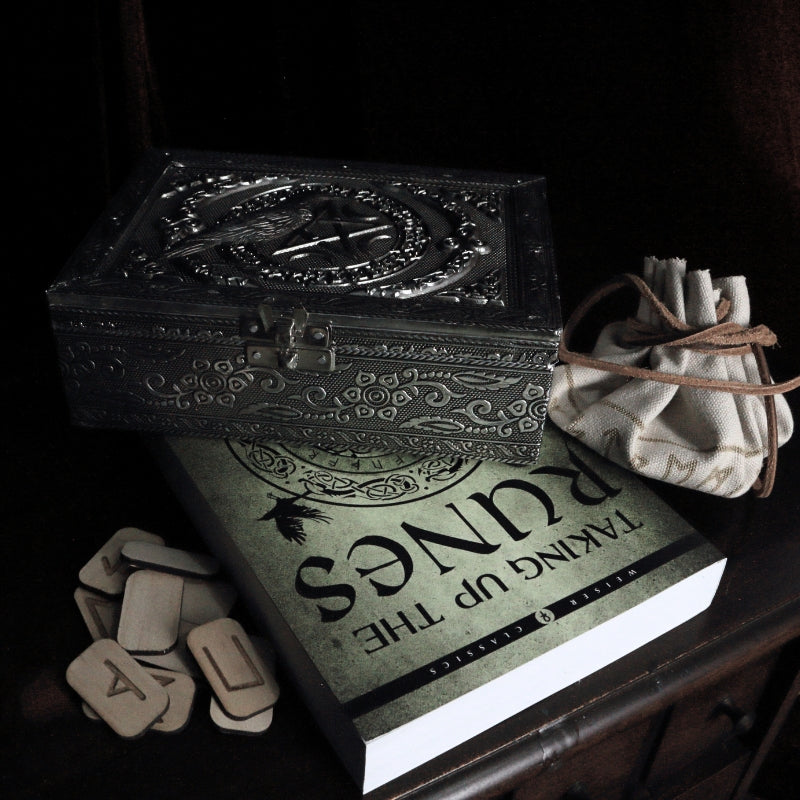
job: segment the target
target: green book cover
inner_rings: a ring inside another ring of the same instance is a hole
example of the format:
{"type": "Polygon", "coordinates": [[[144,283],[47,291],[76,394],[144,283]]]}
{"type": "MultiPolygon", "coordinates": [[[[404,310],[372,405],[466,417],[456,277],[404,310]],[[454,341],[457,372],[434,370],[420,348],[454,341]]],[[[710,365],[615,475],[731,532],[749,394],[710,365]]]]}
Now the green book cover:
{"type": "Polygon", "coordinates": [[[721,554],[634,476],[609,463],[552,427],[546,431],[540,460],[529,468],[435,456],[353,449],[330,451],[299,444],[168,438],[159,443],[165,470],[212,549],[228,564],[329,738],[366,793],[635,649],[700,612],[711,602],[725,566],[721,554]]]}

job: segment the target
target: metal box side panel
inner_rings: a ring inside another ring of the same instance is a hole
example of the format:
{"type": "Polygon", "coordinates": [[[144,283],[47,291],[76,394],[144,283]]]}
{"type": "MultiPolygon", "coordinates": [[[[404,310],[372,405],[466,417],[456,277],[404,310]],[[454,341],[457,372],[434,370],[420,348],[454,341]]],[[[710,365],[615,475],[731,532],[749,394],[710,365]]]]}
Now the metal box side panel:
{"type": "Polygon", "coordinates": [[[487,341],[444,334],[390,339],[370,328],[337,330],[335,371],[327,374],[254,366],[245,359],[246,343],[229,317],[207,318],[201,326],[192,316],[154,318],[132,312],[79,310],[60,307],[54,310],[53,324],[57,334],[59,360],[73,420],[83,426],[120,428],[185,435],[290,440],[329,447],[362,447],[409,450],[528,464],[537,459],[555,357],[555,340],[544,337],[539,342],[501,337],[487,341]]]}

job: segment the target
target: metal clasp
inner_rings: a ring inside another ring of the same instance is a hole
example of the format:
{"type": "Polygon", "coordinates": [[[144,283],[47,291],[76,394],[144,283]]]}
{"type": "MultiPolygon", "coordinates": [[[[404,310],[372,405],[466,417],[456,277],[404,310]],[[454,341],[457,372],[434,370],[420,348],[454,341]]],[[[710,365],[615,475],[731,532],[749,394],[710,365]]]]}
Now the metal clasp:
{"type": "Polygon", "coordinates": [[[331,372],[335,367],[335,353],[332,342],[332,333],[330,325],[309,323],[309,314],[305,308],[298,306],[293,309],[291,315],[278,313],[269,303],[261,303],[258,308],[258,316],[244,319],[242,323],[242,333],[245,338],[245,357],[248,365],[320,372],[331,372]]]}

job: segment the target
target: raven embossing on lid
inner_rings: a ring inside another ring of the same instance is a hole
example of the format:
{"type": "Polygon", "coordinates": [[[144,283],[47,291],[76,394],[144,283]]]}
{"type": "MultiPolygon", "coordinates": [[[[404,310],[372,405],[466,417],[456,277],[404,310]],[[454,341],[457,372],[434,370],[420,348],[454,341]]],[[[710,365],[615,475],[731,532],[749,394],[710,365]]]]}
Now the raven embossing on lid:
{"type": "Polygon", "coordinates": [[[227,438],[286,440],[328,447],[368,446],[525,464],[538,457],[561,324],[556,274],[544,178],[497,173],[320,161],[194,151],[148,153],[48,292],[64,385],[75,424],[227,438]]]}

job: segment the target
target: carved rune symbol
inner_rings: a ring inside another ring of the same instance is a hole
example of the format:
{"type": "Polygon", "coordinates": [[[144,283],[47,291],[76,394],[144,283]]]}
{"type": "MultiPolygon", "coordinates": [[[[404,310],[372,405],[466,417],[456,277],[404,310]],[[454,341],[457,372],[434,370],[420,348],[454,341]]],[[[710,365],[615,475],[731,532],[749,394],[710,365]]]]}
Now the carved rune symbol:
{"type": "Polygon", "coordinates": [[[97,628],[101,638],[113,638],[113,631],[109,629],[101,615],[99,609],[101,608],[109,610],[114,615],[115,609],[113,603],[97,597],[86,597],[85,601],[85,606],[97,628]]]}
{"type": "Polygon", "coordinates": [[[105,555],[101,557],[101,561],[104,571],[107,576],[111,576],[120,570],[123,565],[122,559],[118,559],[112,564],[109,558],[105,555]]]}
{"type": "Polygon", "coordinates": [[[109,659],[104,659],[104,665],[112,672],[112,680],[105,695],[110,698],[131,691],[139,700],[146,701],[146,696],[125,674],[122,670],[109,659]]]}
{"type": "Polygon", "coordinates": [[[265,680],[258,670],[254,662],[244,648],[238,636],[233,635],[231,639],[239,654],[253,676],[251,680],[241,682],[234,684],[230,683],[211,653],[208,647],[203,647],[203,651],[209,662],[222,682],[225,688],[229,692],[238,691],[264,685],[265,680]]]}

